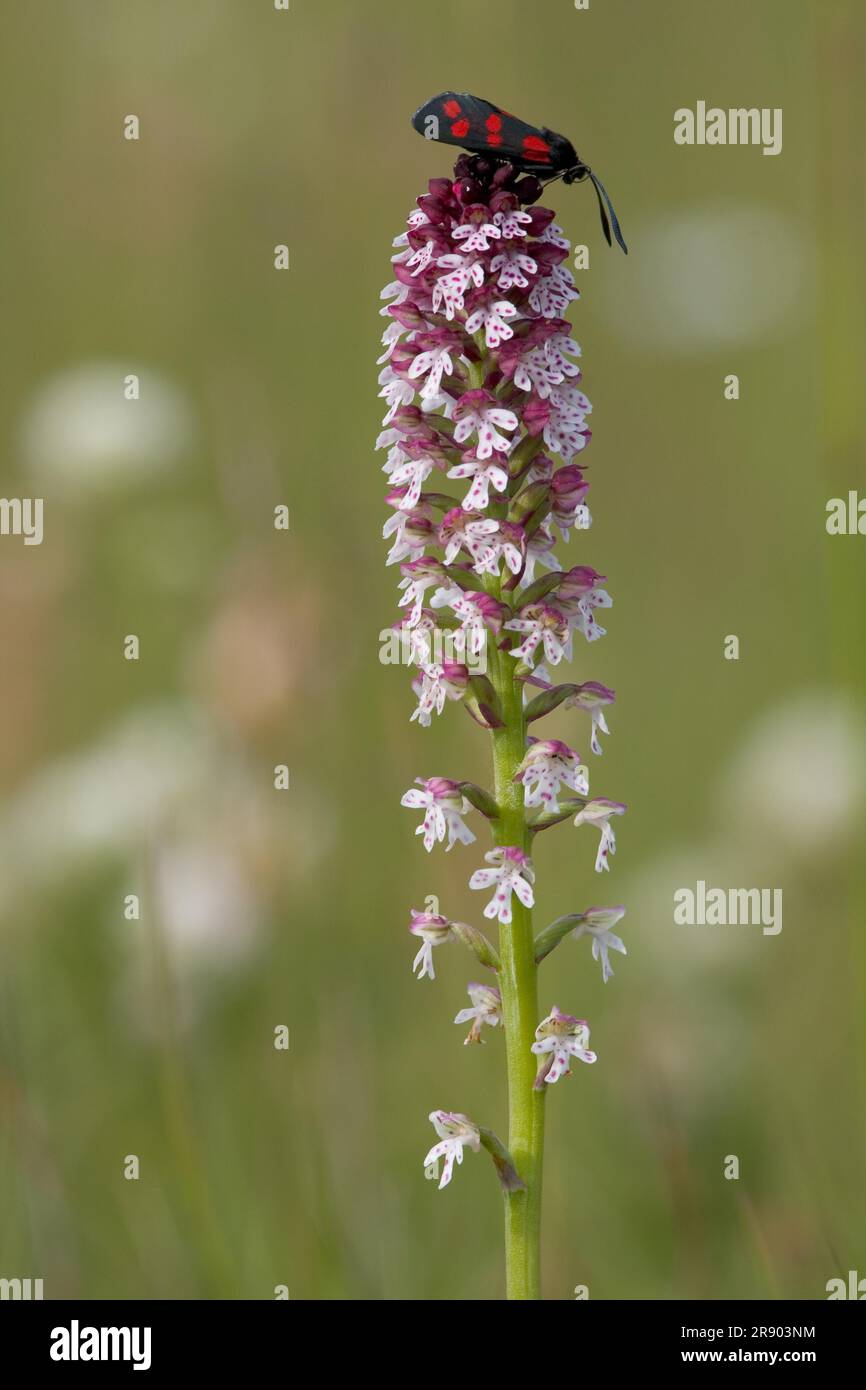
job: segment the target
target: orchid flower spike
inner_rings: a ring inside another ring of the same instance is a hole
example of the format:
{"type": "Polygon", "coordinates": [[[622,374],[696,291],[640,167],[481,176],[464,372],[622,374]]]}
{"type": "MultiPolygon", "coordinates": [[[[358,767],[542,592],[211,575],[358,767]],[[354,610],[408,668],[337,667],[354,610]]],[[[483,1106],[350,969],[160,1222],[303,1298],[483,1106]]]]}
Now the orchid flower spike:
{"type": "MultiPolygon", "coordinates": [[[[615,930],[625,908],[595,908],[558,917],[536,935],[532,930],[535,872],[528,850],[539,834],[566,820],[595,825],[600,835],[595,870],[606,871],[617,846],[611,821],[626,805],[590,794],[588,770],[569,741],[538,736],[549,715],[581,723],[590,715],[590,752],[599,755],[614,691],[592,679],[578,685],[565,673],[578,638],[594,643],[605,634],[597,611],[612,606],[604,575],[585,563],[564,566],[560,555],[581,546],[591,519],[589,471],[579,457],[591,442],[592,404],[581,388],[581,351],[566,317],[579,295],[571,269],[571,246],[552,210],[540,204],[545,185],[532,171],[551,152],[547,129],[509,144],[515,118],[465,93],[445,93],[428,104],[455,140],[482,135],[484,154],[460,154],[452,176],[430,179],[393,244],[391,280],[382,293],[384,325],[378,380],[385,418],[375,446],[384,451],[386,564],[398,571],[397,620],[382,636],[389,639],[388,661],[412,668],[413,723],[424,729],[458,705],[493,739],[493,781],[418,776],[400,803],[417,814],[416,833],[426,851],[474,843],[477,825],[489,824],[493,846],[468,881],[470,889],[485,892],[484,917],[499,924],[498,944],[472,924],[413,909],[408,929],[418,942],[412,972],[433,980],[435,948],[456,941],[492,983],[468,983],[469,1004],[453,1020],[470,1028],[464,1044],[481,1043],[485,1028],[506,1028],[510,1131],[522,1137],[513,1156],[493,1131],[460,1113],[435,1110],[429,1115],[437,1138],[424,1160],[426,1175],[447,1187],[466,1149],[490,1153],[509,1210],[506,1289],[509,1298],[538,1298],[540,1192],[544,1116],[523,1073],[537,1056],[536,1092],[567,1075],[573,1059],[593,1064],[588,1023],[554,1009],[536,1028],[536,969],[568,935],[588,936],[605,981],[611,977],[610,954],[626,950],[615,930]],[[496,153],[505,148],[526,150],[525,158],[496,153]]],[[[572,737],[584,747],[585,725],[572,737]]],[[[576,180],[585,166],[567,170],[576,180]]]]}

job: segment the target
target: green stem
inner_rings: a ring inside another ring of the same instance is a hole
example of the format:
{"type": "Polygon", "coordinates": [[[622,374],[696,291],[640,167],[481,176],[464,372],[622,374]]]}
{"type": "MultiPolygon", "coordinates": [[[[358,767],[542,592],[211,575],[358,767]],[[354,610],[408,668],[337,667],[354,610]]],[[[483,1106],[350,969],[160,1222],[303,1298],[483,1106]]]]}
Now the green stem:
{"type": "MultiPolygon", "coordinates": [[[[540,1238],[544,1126],[544,1094],[533,1089],[537,1069],[532,1047],[538,1015],[532,915],[514,896],[512,924],[500,926],[500,978],[507,1063],[509,1107],[509,1151],[526,1190],[505,1194],[506,1297],[517,1300],[540,1299],[540,1238]]],[[[495,793],[500,812],[495,828],[496,843],[530,849],[524,808],[522,784],[513,780],[525,751],[525,727],[521,689],[513,674],[514,661],[490,644],[490,678],[499,697],[505,726],[492,732],[495,793]]]]}
{"type": "MultiPolygon", "coordinates": [[[[537,1069],[532,1047],[538,1017],[536,964],[531,912],[512,896],[513,922],[500,928],[500,987],[505,1038],[509,1107],[509,1151],[525,1189],[504,1194],[505,1226],[506,1297],[510,1300],[537,1300],[541,1298],[540,1243],[544,1126],[544,1092],[533,1090],[537,1069]]],[[[505,727],[492,731],[495,796],[500,812],[493,829],[497,846],[516,846],[528,853],[530,837],[526,822],[522,784],[513,780],[525,753],[526,731],[521,685],[514,678],[514,660],[488,640],[489,676],[500,702],[505,727]]],[[[481,361],[470,365],[470,386],[483,385],[487,352],[480,332],[477,340],[481,361]]],[[[502,580],[488,579],[484,588],[500,601],[505,597],[502,580]]],[[[525,439],[515,449],[513,457],[530,448],[525,439]]]]}

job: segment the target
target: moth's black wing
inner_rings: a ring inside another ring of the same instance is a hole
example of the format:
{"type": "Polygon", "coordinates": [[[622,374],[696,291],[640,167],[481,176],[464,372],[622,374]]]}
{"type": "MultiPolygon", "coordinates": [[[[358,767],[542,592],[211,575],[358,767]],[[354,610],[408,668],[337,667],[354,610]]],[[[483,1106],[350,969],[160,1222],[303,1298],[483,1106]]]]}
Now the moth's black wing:
{"type": "Polygon", "coordinates": [[[546,129],[529,125],[489,102],[473,95],[448,91],[438,94],[417,110],[412,119],[413,127],[427,138],[459,146],[475,154],[487,154],[510,162],[526,172],[556,174],[579,163],[575,150],[566,138],[546,129]]]}

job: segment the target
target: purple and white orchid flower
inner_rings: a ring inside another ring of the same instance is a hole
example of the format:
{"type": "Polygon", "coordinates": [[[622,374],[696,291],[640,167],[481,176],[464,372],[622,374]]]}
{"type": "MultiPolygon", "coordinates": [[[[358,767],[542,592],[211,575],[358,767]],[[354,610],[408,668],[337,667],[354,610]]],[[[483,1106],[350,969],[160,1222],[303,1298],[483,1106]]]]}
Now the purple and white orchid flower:
{"type": "Polygon", "coordinates": [[[494,895],[484,908],[484,917],[497,918],[501,924],[508,924],[512,921],[511,898],[513,892],[527,909],[535,905],[532,885],[535,876],[530,858],[517,846],[496,847],[485,854],[485,859],[492,867],[475,870],[469,882],[470,889],[478,890],[495,887],[494,895]]]}
{"type": "Polygon", "coordinates": [[[401,805],[408,808],[424,810],[424,820],[415,833],[423,836],[424,847],[429,853],[436,842],[442,842],[448,836],[446,852],[452,848],[455,843],[470,844],[477,838],[465,824],[462,818],[470,809],[470,803],[461,792],[457,783],[447,778],[434,777],[429,779],[415,778],[419,788],[410,788],[401,799],[401,805]]]}
{"type": "Polygon", "coordinates": [[[532,1052],[543,1057],[535,1082],[535,1089],[541,1089],[544,1084],[553,1084],[563,1076],[570,1074],[569,1060],[572,1056],[585,1063],[594,1063],[597,1059],[597,1054],[586,1047],[590,1036],[589,1024],[564,1013],[554,1004],[550,1013],[537,1027],[535,1033],[536,1040],[532,1045],[532,1052]]]}

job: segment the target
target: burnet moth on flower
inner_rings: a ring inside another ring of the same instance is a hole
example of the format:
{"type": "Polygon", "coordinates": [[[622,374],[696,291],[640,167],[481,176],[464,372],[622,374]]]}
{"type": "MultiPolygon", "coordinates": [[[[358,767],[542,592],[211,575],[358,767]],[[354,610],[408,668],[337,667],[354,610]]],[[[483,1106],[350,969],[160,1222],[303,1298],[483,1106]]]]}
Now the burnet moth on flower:
{"type": "Polygon", "coordinates": [[[591,180],[597,195],[602,226],[608,244],[612,245],[611,230],[623,252],[627,254],[627,249],[613,205],[600,179],[581,159],[567,138],[545,127],[532,126],[489,102],[471,94],[445,91],[430,99],[417,110],[412,118],[413,127],[426,138],[458,146],[481,158],[490,158],[497,164],[511,164],[515,171],[536,177],[542,184],[561,179],[566,184],[591,180]]]}

